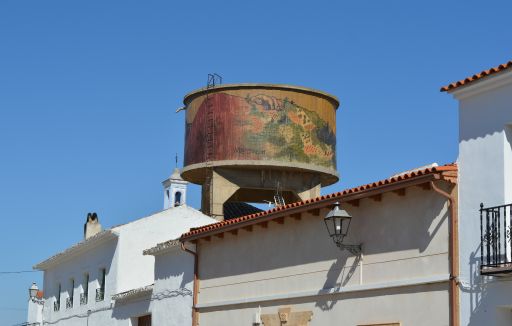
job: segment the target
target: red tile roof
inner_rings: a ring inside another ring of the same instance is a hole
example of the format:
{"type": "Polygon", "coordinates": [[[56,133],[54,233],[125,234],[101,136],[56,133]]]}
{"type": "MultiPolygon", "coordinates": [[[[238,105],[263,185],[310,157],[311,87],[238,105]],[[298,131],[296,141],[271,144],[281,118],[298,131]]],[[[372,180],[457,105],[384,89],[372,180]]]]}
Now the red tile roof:
{"type": "Polygon", "coordinates": [[[481,79],[490,75],[498,73],[508,69],[512,67],[512,61],[508,61],[507,63],[482,71],[479,73],[461,80],[452,83],[441,88],[440,91],[443,92],[450,91],[456,88],[467,85],[473,82],[481,79]]]}
{"type": "MultiPolygon", "coordinates": [[[[219,222],[196,228],[192,228],[189,232],[183,234],[179,240],[183,242],[189,240],[188,238],[201,238],[203,233],[210,233],[210,231],[218,231],[222,232],[221,229],[227,228],[231,229],[235,226],[243,227],[244,222],[256,220],[273,215],[277,218],[283,215],[288,210],[295,208],[303,207],[306,211],[312,204],[324,202],[328,203],[334,200],[339,200],[352,195],[382,188],[406,181],[424,178],[427,176],[441,175],[446,180],[456,184],[458,166],[454,163],[441,166],[430,167],[418,170],[414,170],[404,173],[396,175],[390,178],[353,188],[343,190],[339,192],[285,205],[257,213],[219,222]]],[[[425,179],[425,183],[431,180],[425,179]]],[[[404,183],[403,187],[408,186],[404,183]]],[[[205,234],[204,237],[209,236],[205,234]]]]}

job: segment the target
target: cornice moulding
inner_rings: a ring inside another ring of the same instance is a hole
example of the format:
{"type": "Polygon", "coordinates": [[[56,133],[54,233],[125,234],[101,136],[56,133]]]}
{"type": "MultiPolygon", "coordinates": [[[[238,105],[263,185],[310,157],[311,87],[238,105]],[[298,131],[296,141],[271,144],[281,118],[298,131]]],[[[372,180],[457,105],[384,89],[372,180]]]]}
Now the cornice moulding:
{"type": "Polygon", "coordinates": [[[452,96],[458,100],[463,100],[473,96],[505,86],[512,84],[512,70],[508,70],[510,71],[505,71],[496,75],[486,77],[459,88],[455,88],[454,90],[448,91],[452,96]]]}

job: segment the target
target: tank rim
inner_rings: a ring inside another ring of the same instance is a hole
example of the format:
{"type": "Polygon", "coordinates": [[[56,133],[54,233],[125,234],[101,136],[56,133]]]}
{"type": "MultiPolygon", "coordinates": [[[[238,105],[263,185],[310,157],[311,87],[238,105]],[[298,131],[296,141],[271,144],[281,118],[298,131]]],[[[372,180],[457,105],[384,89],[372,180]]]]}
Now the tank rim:
{"type": "Polygon", "coordinates": [[[183,167],[181,174],[182,178],[187,181],[196,184],[200,184],[201,182],[197,183],[193,176],[194,172],[211,168],[239,168],[243,169],[260,168],[266,168],[278,170],[304,171],[320,175],[322,180],[322,186],[326,186],[331,185],[339,181],[340,177],[338,171],[328,168],[312,164],[295,162],[268,161],[250,160],[219,160],[215,161],[190,164],[183,167]]]}
{"type": "Polygon", "coordinates": [[[204,88],[200,88],[192,91],[188,93],[184,96],[183,103],[185,106],[189,103],[194,99],[204,94],[208,91],[213,92],[217,92],[220,90],[245,89],[243,88],[252,89],[275,89],[296,91],[308,94],[318,95],[325,98],[330,102],[335,104],[335,109],[337,110],[340,104],[339,99],[335,96],[329,93],[312,88],[307,87],[284,84],[258,83],[236,83],[234,84],[223,84],[219,85],[214,88],[210,89],[204,88]]]}

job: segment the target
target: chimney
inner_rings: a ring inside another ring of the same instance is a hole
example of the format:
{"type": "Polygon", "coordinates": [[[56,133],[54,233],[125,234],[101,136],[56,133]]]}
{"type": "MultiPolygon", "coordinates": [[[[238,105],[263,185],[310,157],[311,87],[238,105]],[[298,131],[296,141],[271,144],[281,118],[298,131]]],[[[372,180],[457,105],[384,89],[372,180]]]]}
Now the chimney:
{"type": "Polygon", "coordinates": [[[84,239],[87,239],[97,234],[102,231],[102,227],[100,223],[96,213],[94,212],[92,213],[88,213],[87,216],[87,220],[85,224],[84,225],[84,239]]]}

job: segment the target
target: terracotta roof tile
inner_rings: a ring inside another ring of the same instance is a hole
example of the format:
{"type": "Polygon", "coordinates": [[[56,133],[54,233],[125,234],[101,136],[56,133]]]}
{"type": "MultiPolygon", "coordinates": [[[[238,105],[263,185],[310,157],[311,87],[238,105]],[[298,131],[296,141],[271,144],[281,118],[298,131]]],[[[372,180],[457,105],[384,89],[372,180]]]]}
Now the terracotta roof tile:
{"type": "Polygon", "coordinates": [[[439,90],[442,92],[450,91],[456,88],[470,84],[470,83],[481,79],[490,75],[498,73],[508,69],[512,67],[512,61],[508,61],[508,62],[481,72],[474,75],[450,84],[443,87],[439,90]]]}
{"type": "MultiPolygon", "coordinates": [[[[431,174],[440,174],[452,171],[456,173],[458,168],[456,164],[454,163],[441,166],[433,166],[419,170],[414,170],[409,172],[396,175],[390,178],[352,188],[338,192],[314,198],[303,201],[291,203],[286,205],[273,208],[269,210],[236,218],[229,220],[220,221],[220,222],[196,228],[192,228],[189,232],[185,233],[181,236],[180,241],[186,241],[186,238],[193,236],[199,235],[203,233],[239,223],[249,220],[255,219],[266,216],[292,208],[297,207],[305,206],[309,204],[339,197],[340,198],[346,195],[354,194],[360,192],[399,182],[400,181],[412,179],[431,174]]],[[[448,179],[453,181],[457,178],[450,175],[448,179]]]]}

